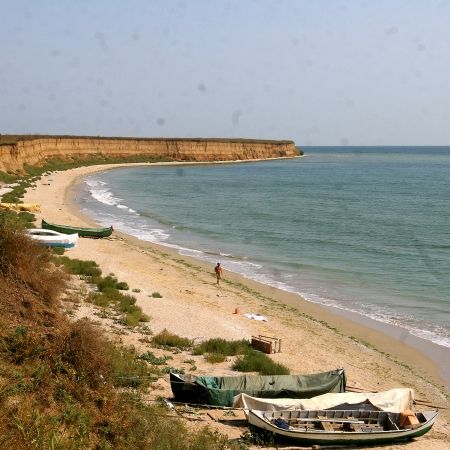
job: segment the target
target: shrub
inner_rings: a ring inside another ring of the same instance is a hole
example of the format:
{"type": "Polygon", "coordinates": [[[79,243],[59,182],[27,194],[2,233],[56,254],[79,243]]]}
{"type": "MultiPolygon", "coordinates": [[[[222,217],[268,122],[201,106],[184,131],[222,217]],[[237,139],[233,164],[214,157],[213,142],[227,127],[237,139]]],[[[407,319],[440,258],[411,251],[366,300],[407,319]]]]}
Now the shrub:
{"type": "Polygon", "coordinates": [[[150,382],[154,381],[159,377],[160,373],[159,369],[150,367],[141,361],[135,351],[134,347],[118,347],[109,342],[106,347],[106,352],[109,357],[111,364],[111,375],[112,381],[115,386],[125,387],[144,388],[148,386],[150,382]]]}
{"type": "Polygon", "coordinates": [[[208,362],[213,364],[223,362],[226,360],[226,355],[219,353],[206,353],[205,356],[205,360],[208,362]]]}
{"type": "Polygon", "coordinates": [[[129,288],[127,283],[125,282],[118,282],[117,278],[113,277],[115,276],[108,275],[107,277],[100,278],[96,283],[97,287],[99,291],[103,291],[106,289],[111,288],[121,290],[128,290],[129,288]]]}
{"type": "Polygon", "coordinates": [[[150,364],[157,365],[164,365],[168,360],[173,359],[173,357],[169,355],[165,355],[161,357],[156,357],[152,352],[148,351],[147,352],[140,355],[139,359],[149,362],[150,364]]]}
{"type": "Polygon", "coordinates": [[[182,349],[190,348],[192,346],[192,342],[190,339],[178,336],[178,335],[171,333],[166,329],[165,329],[151,339],[153,343],[160,346],[173,347],[177,348],[182,349]]]}
{"type": "Polygon", "coordinates": [[[245,355],[238,357],[232,367],[233,370],[244,372],[258,372],[263,375],[285,375],[290,373],[288,368],[282,364],[276,363],[269,357],[265,354],[254,350],[250,350],[245,355]]]}
{"type": "Polygon", "coordinates": [[[246,339],[228,341],[222,338],[212,338],[197,345],[193,350],[193,354],[198,355],[205,354],[203,353],[219,354],[227,356],[242,354],[246,353],[251,347],[250,343],[246,339]]]}
{"type": "Polygon", "coordinates": [[[61,257],[55,258],[55,264],[59,265],[63,265],[71,274],[75,274],[84,276],[89,277],[98,277],[102,274],[101,270],[96,262],[91,260],[85,261],[77,259],[68,258],[68,257],[63,256],[61,257]]]}
{"type": "Polygon", "coordinates": [[[0,223],[0,275],[16,283],[23,283],[32,289],[49,305],[55,303],[58,296],[64,287],[64,279],[59,271],[52,270],[50,263],[51,261],[51,254],[47,250],[25,235],[18,228],[14,229],[6,223],[0,223]]]}
{"type": "Polygon", "coordinates": [[[158,292],[153,292],[152,295],[153,298],[162,298],[162,295],[158,292]]]}

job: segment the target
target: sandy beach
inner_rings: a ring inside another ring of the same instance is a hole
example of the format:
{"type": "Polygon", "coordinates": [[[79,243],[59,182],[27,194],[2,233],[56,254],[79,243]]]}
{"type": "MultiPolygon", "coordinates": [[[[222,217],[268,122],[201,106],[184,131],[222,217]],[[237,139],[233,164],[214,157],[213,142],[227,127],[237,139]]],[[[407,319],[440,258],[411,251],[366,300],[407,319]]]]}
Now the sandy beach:
{"type": "MultiPolygon", "coordinates": [[[[361,323],[306,301],[297,296],[249,280],[227,271],[227,266],[223,267],[223,280],[220,286],[216,285],[213,268],[197,260],[180,255],[170,248],[142,241],[115,231],[109,239],[80,239],[77,248],[66,252],[67,256],[87,260],[96,260],[104,274],[112,273],[138,292],[133,292],[138,304],[150,318],[149,326],[154,334],[165,328],[179,335],[198,340],[213,337],[222,337],[228,339],[247,339],[255,335],[273,336],[282,340],[282,352],[272,355],[274,360],[288,366],[292,373],[312,373],[343,367],[347,374],[349,386],[368,391],[377,391],[400,387],[414,388],[417,399],[425,400],[431,405],[449,407],[450,393],[433,359],[425,355],[400,336],[396,340],[381,330],[368,328],[361,323]],[[267,322],[249,320],[243,313],[256,313],[266,316],[267,322]],[[153,292],[159,292],[163,298],[152,298],[153,292]]],[[[24,201],[41,204],[41,212],[36,214],[38,227],[42,217],[51,222],[87,226],[96,225],[79,211],[74,201],[76,183],[91,172],[102,170],[110,170],[111,166],[90,166],[54,173],[42,177],[24,197],[24,201]]],[[[442,408],[438,421],[429,434],[407,445],[412,449],[450,449],[450,411],[442,408]]],[[[232,374],[230,362],[212,365],[202,362],[202,357],[196,357],[197,373],[210,374],[232,374]]],[[[140,345],[137,334],[121,335],[122,343],[140,345]]],[[[91,314],[91,309],[80,307],[76,316],[91,314]]]]}

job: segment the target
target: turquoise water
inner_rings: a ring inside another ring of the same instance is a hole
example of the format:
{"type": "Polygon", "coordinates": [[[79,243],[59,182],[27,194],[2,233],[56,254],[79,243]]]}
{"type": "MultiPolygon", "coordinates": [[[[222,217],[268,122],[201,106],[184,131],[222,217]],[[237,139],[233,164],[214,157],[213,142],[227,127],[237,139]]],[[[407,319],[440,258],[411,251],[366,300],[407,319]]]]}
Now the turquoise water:
{"type": "Polygon", "coordinates": [[[143,239],[177,248],[180,253],[215,263],[220,260],[224,269],[240,273],[249,278],[301,295],[310,301],[358,313],[376,320],[406,328],[411,334],[450,348],[450,147],[322,148],[304,148],[306,156],[298,159],[234,164],[124,168],[89,176],[80,191],[81,209],[99,222],[143,239]]]}

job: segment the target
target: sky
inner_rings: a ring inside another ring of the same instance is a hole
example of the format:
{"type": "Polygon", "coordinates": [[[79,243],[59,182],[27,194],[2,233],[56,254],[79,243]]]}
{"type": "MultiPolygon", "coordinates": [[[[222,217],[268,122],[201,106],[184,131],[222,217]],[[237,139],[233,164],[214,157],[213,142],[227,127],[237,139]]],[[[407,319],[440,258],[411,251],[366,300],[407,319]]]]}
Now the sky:
{"type": "Polygon", "coordinates": [[[450,0],[100,0],[0,0],[2,23],[0,27],[0,134],[48,134],[153,137],[214,137],[294,140],[297,145],[450,145],[450,0]]]}

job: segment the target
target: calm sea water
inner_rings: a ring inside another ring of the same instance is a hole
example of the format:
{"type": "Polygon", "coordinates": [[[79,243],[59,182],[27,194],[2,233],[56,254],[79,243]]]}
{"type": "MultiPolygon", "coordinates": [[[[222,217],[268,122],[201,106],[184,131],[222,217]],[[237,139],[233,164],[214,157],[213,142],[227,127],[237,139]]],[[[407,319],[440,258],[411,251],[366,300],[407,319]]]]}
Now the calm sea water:
{"type": "Polygon", "coordinates": [[[450,348],[450,147],[318,148],[304,148],[306,156],[298,159],[236,164],[124,168],[89,176],[80,190],[79,200],[83,210],[99,222],[143,239],[175,247],[183,254],[215,263],[220,260],[224,269],[240,273],[249,278],[301,295],[311,301],[358,313],[376,320],[406,328],[414,335],[450,348]]]}

